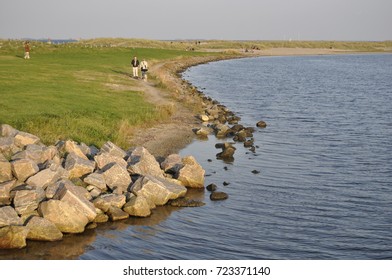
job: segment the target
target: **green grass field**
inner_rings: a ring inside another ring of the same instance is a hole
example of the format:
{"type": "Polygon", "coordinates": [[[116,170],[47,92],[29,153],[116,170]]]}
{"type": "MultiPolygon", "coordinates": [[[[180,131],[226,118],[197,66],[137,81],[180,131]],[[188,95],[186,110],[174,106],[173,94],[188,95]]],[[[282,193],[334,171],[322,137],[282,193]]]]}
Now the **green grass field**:
{"type": "Polygon", "coordinates": [[[0,52],[0,123],[9,124],[20,130],[29,132],[38,136],[47,144],[52,144],[59,139],[69,139],[99,146],[110,140],[127,149],[127,130],[133,127],[150,124],[162,117],[159,110],[152,105],[144,101],[142,92],[133,90],[138,82],[127,76],[131,73],[130,62],[134,54],[149,61],[155,61],[196,54],[178,50],[170,50],[147,48],[92,48],[79,44],[56,46],[32,42],[31,60],[23,60],[23,46],[22,42],[3,43],[0,52]]]}

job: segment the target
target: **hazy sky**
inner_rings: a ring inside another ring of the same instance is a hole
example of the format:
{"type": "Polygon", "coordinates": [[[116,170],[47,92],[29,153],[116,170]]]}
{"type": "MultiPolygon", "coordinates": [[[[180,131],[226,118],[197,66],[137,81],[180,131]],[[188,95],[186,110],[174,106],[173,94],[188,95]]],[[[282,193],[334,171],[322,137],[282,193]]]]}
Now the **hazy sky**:
{"type": "Polygon", "coordinates": [[[144,38],[151,39],[192,39],[289,40],[392,40],[392,0],[137,0],[0,0],[0,38],[48,38],[57,39],[109,37],[144,38]]]}

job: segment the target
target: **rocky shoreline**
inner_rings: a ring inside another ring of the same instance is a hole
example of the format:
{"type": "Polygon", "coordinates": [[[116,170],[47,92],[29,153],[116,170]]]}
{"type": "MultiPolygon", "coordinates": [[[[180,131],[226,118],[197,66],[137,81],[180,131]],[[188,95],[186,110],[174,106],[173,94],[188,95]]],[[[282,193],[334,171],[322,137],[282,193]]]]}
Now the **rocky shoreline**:
{"type": "MultiPolygon", "coordinates": [[[[171,155],[159,163],[143,146],[125,151],[110,142],[105,143],[100,149],[70,140],[60,141],[51,146],[44,145],[37,136],[17,130],[3,123],[0,127],[0,249],[24,248],[27,244],[25,240],[54,241],[62,239],[63,234],[83,232],[87,228],[94,228],[99,223],[129,218],[129,216],[144,217],[150,216],[152,209],[184,197],[188,188],[204,188],[204,170],[191,155],[183,158],[178,155],[171,155]]],[[[172,204],[175,206],[200,206],[201,203],[183,200],[172,204]]]]}

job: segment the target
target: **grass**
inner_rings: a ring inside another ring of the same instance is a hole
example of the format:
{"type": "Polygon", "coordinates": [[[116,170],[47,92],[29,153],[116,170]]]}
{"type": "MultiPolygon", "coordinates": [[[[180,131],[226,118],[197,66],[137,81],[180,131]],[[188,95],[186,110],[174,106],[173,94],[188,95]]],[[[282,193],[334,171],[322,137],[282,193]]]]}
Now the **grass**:
{"type": "Polygon", "coordinates": [[[36,42],[32,42],[31,60],[23,60],[23,46],[21,42],[7,42],[8,46],[3,42],[0,55],[0,123],[7,123],[20,130],[29,132],[39,136],[44,143],[52,144],[59,139],[72,139],[79,142],[100,146],[105,142],[110,140],[125,148],[128,147],[128,137],[133,127],[148,125],[167,115],[166,111],[155,107],[144,100],[143,93],[136,90],[137,82],[129,77],[131,70],[129,64],[134,54],[149,61],[169,59],[181,56],[192,55],[187,51],[145,48],[89,48],[79,44],[73,45],[54,46],[36,42]]]}

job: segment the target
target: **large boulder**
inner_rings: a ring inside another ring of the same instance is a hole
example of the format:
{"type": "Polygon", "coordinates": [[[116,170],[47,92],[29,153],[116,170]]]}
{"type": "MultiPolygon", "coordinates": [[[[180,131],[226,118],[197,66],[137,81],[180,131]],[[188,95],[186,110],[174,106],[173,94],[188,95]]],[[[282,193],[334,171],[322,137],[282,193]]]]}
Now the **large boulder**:
{"type": "Polygon", "coordinates": [[[81,212],[75,207],[66,202],[58,200],[49,200],[41,203],[39,207],[39,212],[41,216],[55,224],[55,225],[61,232],[66,233],[80,233],[84,231],[85,227],[89,221],[85,214],[81,212]]]}
{"type": "Polygon", "coordinates": [[[104,194],[106,195],[101,195],[101,197],[100,198],[110,206],[108,207],[113,206],[118,208],[122,208],[126,202],[126,197],[125,195],[115,194],[104,194]]]}
{"type": "Polygon", "coordinates": [[[16,133],[17,135],[19,131],[14,128],[11,126],[7,124],[1,124],[0,127],[0,136],[3,137],[15,137],[16,133]]]}
{"type": "Polygon", "coordinates": [[[148,150],[143,147],[138,147],[133,150],[128,160],[128,171],[132,174],[137,174],[145,176],[146,175],[151,175],[157,177],[164,178],[163,172],[161,169],[159,164],[153,155],[150,154],[148,150]]]}
{"type": "Polygon", "coordinates": [[[32,190],[20,190],[16,191],[15,196],[13,202],[15,209],[19,215],[28,214],[34,211],[38,208],[39,203],[45,199],[46,198],[45,193],[45,192],[42,188],[38,187],[32,190]]]}
{"type": "Polygon", "coordinates": [[[12,171],[14,175],[18,180],[23,182],[30,177],[35,174],[39,171],[39,167],[38,166],[33,160],[29,159],[20,159],[11,162],[12,167],[12,171]]]}
{"type": "Polygon", "coordinates": [[[104,152],[95,156],[94,159],[99,169],[103,169],[110,164],[116,163],[124,167],[125,168],[127,167],[127,163],[123,158],[115,156],[105,152],[104,152]]]}
{"type": "Polygon", "coordinates": [[[188,156],[183,158],[182,162],[184,166],[178,172],[177,179],[185,186],[193,188],[203,188],[204,186],[204,179],[205,171],[193,156],[188,156]]]}
{"type": "Polygon", "coordinates": [[[175,184],[164,179],[159,178],[149,175],[140,178],[136,181],[131,191],[137,196],[143,196],[149,201],[150,209],[152,204],[157,206],[164,205],[171,199],[175,199],[184,196],[188,190],[185,187],[175,184]]]}
{"type": "Polygon", "coordinates": [[[14,136],[15,145],[19,147],[24,147],[30,144],[36,144],[40,142],[40,139],[36,136],[32,134],[26,132],[22,132],[20,131],[14,136]]]}
{"type": "Polygon", "coordinates": [[[9,205],[11,204],[11,198],[10,193],[13,187],[15,186],[16,180],[13,180],[1,183],[0,184],[0,206],[9,205]]]}
{"type": "Polygon", "coordinates": [[[0,249],[18,249],[26,247],[26,240],[28,233],[29,229],[23,226],[8,226],[6,227],[0,228],[0,249]]]}
{"type": "Polygon", "coordinates": [[[15,153],[20,151],[21,149],[14,144],[14,138],[12,137],[0,137],[0,155],[1,153],[4,155],[8,157],[10,157],[15,153]]]}
{"type": "Polygon", "coordinates": [[[111,221],[115,221],[119,220],[126,219],[129,217],[129,214],[125,212],[121,209],[113,206],[111,206],[108,211],[107,213],[111,221]]]}
{"type": "Polygon", "coordinates": [[[51,146],[47,147],[42,145],[32,144],[26,145],[26,149],[13,155],[12,160],[23,159],[30,159],[32,160],[39,165],[41,165],[48,161],[53,159],[54,157],[58,152],[55,146],[51,146]]]}
{"type": "Polygon", "coordinates": [[[99,173],[91,173],[83,179],[84,182],[90,185],[92,185],[96,187],[102,191],[106,191],[107,189],[106,183],[103,175],[99,173]]]}
{"type": "Polygon", "coordinates": [[[111,156],[118,157],[124,159],[126,156],[127,155],[126,152],[110,141],[108,141],[101,147],[101,151],[102,151],[111,155],[111,156]]]}
{"type": "Polygon", "coordinates": [[[8,181],[12,179],[13,179],[11,164],[3,155],[4,154],[0,153],[0,183],[8,181]]]}
{"type": "Polygon", "coordinates": [[[0,207],[0,228],[2,227],[14,225],[22,225],[22,221],[15,210],[10,206],[6,206],[4,207],[0,207]]]}
{"type": "Polygon", "coordinates": [[[178,154],[170,154],[160,165],[161,167],[164,172],[172,174],[176,174],[183,166],[182,159],[180,155],[178,154]]]}
{"type": "Polygon", "coordinates": [[[41,241],[54,241],[61,240],[63,236],[63,235],[59,229],[55,226],[55,224],[46,219],[41,217],[33,216],[28,221],[26,225],[26,226],[29,230],[27,237],[27,239],[41,241]]]}
{"type": "Polygon", "coordinates": [[[66,142],[65,140],[64,147],[65,151],[70,154],[74,154],[83,159],[88,160],[87,156],[84,153],[79,145],[75,142],[71,140],[67,140],[66,142]]]}
{"type": "Polygon", "coordinates": [[[94,220],[97,214],[95,208],[94,204],[89,201],[86,197],[90,195],[86,189],[82,187],[71,184],[64,184],[59,188],[54,197],[54,199],[58,199],[71,205],[81,213],[87,217],[90,222],[94,220]]]}
{"type": "Polygon", "coordinates": [[[133,195],[125,205],[124,204],[123,210],[129,214],[131,216],[142,217],[146,217],[151,215],[151,210],[148,202],[146,198],[142,195],[137,196],[133,195]]]}
{"type": "Polygon", "coordinates": [[[112,190],[116,189],[117,188],[121,190],[121,192],[125,192],[128,188],[132,181],[132,180],[126,168],[125,168],[119,164],[115,163],[113,163],[106,168],[102,174],[106,183],[107,186],[112,190]]]}
{"type": "Polygon", "coordinates": [[[94,172],[95,167],[95,163],[96,162],[88,160],[85,156],[85,158],[83,158],[78,155],[74,153],[70,153],[67,157],[65,164],[65,169],[70,172],[69,173],[69,178],[79,178],[83,176],[94,172]]]}
{"type": "Polygon", "coordinates": [[[58,180],[61,178],[65,178],[68,177],[68,173],[65,169],[60,166],[56,164],[52,164],[50,167],[45,169],[30,177],[30,178],[25,182],[31,186],[38,187],[45,189],[49,186],[53,184],[58,180]]]}

